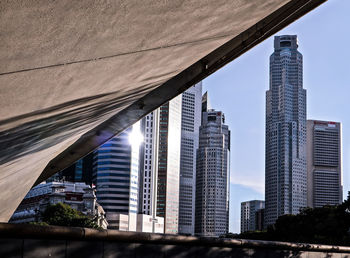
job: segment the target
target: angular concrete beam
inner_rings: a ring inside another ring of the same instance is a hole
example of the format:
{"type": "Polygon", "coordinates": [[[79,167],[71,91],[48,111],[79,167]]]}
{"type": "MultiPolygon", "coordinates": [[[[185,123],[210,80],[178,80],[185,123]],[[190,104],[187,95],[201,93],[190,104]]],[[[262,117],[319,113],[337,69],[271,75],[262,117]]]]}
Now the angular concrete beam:
{"type": "Polygon", "coordinates": [[[327,0],[321,0],[313,1],[307,0],[305,1],[291,1],[234,38],[195,63],[128,107],[84,135],[70,147],[53,160],[52,160],[38,179],[36,183],[37,184],[54,174],[62,170],[97,148],[112,137],[121,132],[140,119],[144,116],[181,93],[193,85],[204,79],[267,38],[274,34],[300,17],[327,0]]]}
{"type": "Polygon", "coordinates": [[[96,1],[92,0],[72,1],[68,0],[54,1],[18,0],[14,1],[0,1],[0,33],[1,37],[0,56],[0,185],[2,191],[0,202],[0,221],[7,221],[22,199],[32,186],[70,165],[162,104],[182,92],[195,83],[203,79],[257,44],[319,5],[326,0],[228,0],[205,1],[196,0],[148,1],[96,1]]]}

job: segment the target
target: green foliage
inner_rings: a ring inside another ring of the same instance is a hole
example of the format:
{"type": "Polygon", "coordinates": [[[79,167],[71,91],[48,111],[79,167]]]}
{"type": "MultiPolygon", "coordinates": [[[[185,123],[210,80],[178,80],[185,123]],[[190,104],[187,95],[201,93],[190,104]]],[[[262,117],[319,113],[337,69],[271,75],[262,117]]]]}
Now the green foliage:
{"type": "Polygon", "coordinates": [[[50,225],[64,226],[77,227],[98,228],[98,225],[91,219],[77,210],[71,208],[68,204],[58,203],[57,204],[48,206],[42,214],[42,221],[50,225]]]}
{"type": "Polygon", "coordinates": [[[342,245],[350,245],[350,191],[347,199],[341,205],[335,206],[325,206],[321,208],[308,208],[302,209],[298,215],[284,215],[278,218],[275,224],[268,227],[267,231],[263,232],[246,232],[234,237],[236,238],[264,240],[285,241],[311,243],[327,244],[342,245]]]}
{"type": "Polygon", "coordinates": [[[238,237],[235,238],[248,239],[252,239],[265,240],[269,240],[268,236],[266,231],[250,231],[248,232],[244,232],[236,236],[238,237]]]}
{"type": "Polygon", "coordinates": [[[275,239],[279,239],[283,241],[305,242],[331,244],[346,243],[348,237],[348,233],[350,219],[349,214],[345,213],[341,205],[339,206],[326,206],[322,208],[317,208],[313,209],[309,208],[302,209],[299,215],[286,215],[279,217],[274,226],[268,229],[268,233],[275,239]]]}
{"type": "Polygon", "coordinates": [[[236,237],[240,235],[232,233],[231,233],[227,233],[219,236],[221,238],[238,238],[236,237]]]}
{"type": "Polygon", "coordinates": [[[27,224],[36,225],[43,226],[47,226],[50,225],[45,222],[30,222],[27,224]]]}

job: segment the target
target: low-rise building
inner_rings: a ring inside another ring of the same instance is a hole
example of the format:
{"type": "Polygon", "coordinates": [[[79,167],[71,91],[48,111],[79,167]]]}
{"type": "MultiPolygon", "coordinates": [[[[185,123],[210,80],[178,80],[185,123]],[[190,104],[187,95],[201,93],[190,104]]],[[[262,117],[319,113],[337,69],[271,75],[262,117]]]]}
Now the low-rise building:
{"type": "Polygon", "coordinates": [[[157,217],[157,215],[154,219],[151,215],[143,214],[137,214],[137,232],[157,233],[164,233],[164,218],[162,217],[157,217]]]}
{"type": "Polygon", "coordinates": [[[48,183],[42,183],[32,188],[25,197],[11,218],[9,222],[16,223],[41,222],[41,213],[45,210],[47,206],[56,204],[60,202],[68,205],[73,208],[94,219],[94,220],[101,228],[107,228],[108,224],[105,217],[105,213],[102,207],[96,201],[95,190],[84,183],[60,182],[53,181],[48,183]]]}
{"type": "Polygon", "coordinates": [[[264,215],[265,201],[259,200],[253,200],[251,201],[242,202],[241,205],[241,233],[245,232],[250,231],[262,230],[264,227],[263,220],[264,222],[264,215]]]}

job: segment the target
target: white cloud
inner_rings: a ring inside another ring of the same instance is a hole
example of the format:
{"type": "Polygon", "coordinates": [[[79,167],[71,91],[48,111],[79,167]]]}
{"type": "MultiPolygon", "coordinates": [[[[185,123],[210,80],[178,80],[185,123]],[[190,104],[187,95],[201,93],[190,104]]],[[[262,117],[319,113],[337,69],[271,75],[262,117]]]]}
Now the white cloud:
{"type": "Polygon", "coordinates": [[[255,191],[260,193],[263,194],[265,193],[265,185],[264,178],[251,177],[247,176],[243,177],[243,176],[236,177],[238,176],[232,176],[231,174],[230,183],[232,184],[236,184],[244,186],[250,188],[255,191]]]}

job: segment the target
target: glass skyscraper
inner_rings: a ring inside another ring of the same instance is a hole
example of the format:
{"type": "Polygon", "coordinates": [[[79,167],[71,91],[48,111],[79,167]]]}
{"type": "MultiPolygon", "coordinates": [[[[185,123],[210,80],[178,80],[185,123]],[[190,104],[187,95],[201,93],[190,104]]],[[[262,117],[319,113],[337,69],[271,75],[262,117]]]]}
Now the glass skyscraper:
{"type": "Polygon", "coordinates": [[[186,91],[181,95],[163,105],[146,116],[141,121],[141,130],[144,136],[144,141],[141,146],[140,165],[140,186],[139,209],[142,214],[151,215],[156,220],[163,216],[165,220],[164,227],[165,233],[194,234],[195,181],[196,169],[196,151],[198,147],[198,136],[201,117],[201,98],[202,84],[198,83],[186,91]],[[178,232],[175,226],[178,225],[178,232]],[[181,152],[179,148],[181,142],[181,152]]]}
{"type": "Polygon", "coordinates": [[[282,36],[276,36],[274,40],[274,52],[270,57],[270,84],[269,89],[266,93],[266,140],[265,195],[266,200],[265,207],[265,225],[270,225],[274,223],[279,216],[286,214],[297,214],[302,207],[306,207],[307,203],[307,179],[306,156],[306,91],[303,87],[303,63],[302,54],[297,51],[298,43],[296,35],[286,35],[282,36]]]}
{"type": "Polygon", "coordinates": [[[139,146],[132,146],[129,140],[129,136],[133,130],[139,130],[140,123],[136,123],[131,127],[101,146],[99,149],[94,152],[93,163],[93,181],[97,188],[97,199],[104,209],[109,224],[108,228],[123,230],[136,231],[136,222],[138,210],[139,164],[139,146]],[[121,219],[125,217],[124,221],[121,219]]]}
{"type": "Polygon", "coordinates": [[[159,108],[159,128],[158,163],[157,194],[156,215],[160,217],[164,217],[164,233],[169,234],[178,234],[179,202],[179,188],[180,166],[181,131],[181,119],[182,97],[179,95],[159,108]]]}

